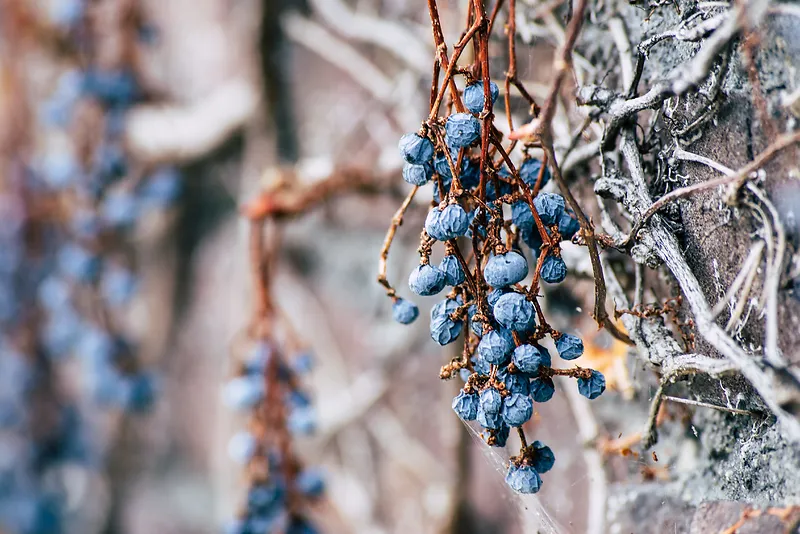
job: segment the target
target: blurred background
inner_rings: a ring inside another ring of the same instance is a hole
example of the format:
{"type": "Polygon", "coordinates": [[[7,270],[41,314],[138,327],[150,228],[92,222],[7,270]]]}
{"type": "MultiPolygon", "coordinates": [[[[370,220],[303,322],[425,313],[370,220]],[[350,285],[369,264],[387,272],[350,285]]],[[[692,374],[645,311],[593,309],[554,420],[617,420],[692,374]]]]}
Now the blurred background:
{"type": "MultiPolygon", "coordinates": [[[[280,223],[281,239],[273,285],[277,305],[317,364],[304,383],[317,408],[317,431],[294,444],[305,462],[325,469],[327,494],[310,513],[321,531],[335,533],[431,533],[602,532],[606,505],[620,532],[635,531],[642,520],[677,531],[682,505],[664,506],[665,516],[635,517],[646,490],[696,468],[696,441],[681,439],[692,431],[690,411],[672,404],[664,416],[686,424],[665,425],[657,455],[640,457],[629,449],[643,426],[656,377],[629,358],[624,345],[597,331],[584,310],[593,286],[580,251],[564,251],[576,281],[545,295],[553,326],[582,332],[587,346],[585,363],[607,374],[610,393],[590,405],[575,392],[538,406],[529,430],[555,450],[558,461],[539,496],[520,500],[501,481],[506,452],[488,449],[453,413],[449,404],[459,385],[438,379],[439,367],[453,356],[430,341],[425,320],[408,327],[392,322],[390,302],[376,281],[378,253],[390,220],[410,186],[401,180],[398,137],[417,128],[427,113],[433,50],[426,3],[413,0],[0,0],[0,311],[3,333],[0,361],[0,523],[1,533],[203,534],[217,532],[244,502],[248,485],[241,468],[226,455],[227,441],[246,421],[221,403],[222,390],[254,306],[246,227],[238,208],[277,180],[290,180],[301,189],[346,167],[367,177],[372,186],[347,188],[280,223]]],[[[531,22],[518,28],[519,75],[535,98],[545,96],[553,50],[564,37],[561,12],[532,1],[517,4],[531,22]]],[[[410,209],[391,251],[388,276],[404,295],[406,274],[418,261],[416,249],[427,206],[422,199],[410,209]]],[[[446,39],[452,44],[463,28],[466,1],[439,1],[446,39]]],[[[568,134],[583,118],[570,110],[557,117],[555,130],[568,134]]],[[[501,80],[507,43],[497,38],[490,49],[501,80]]],[[[578,56],[576,77],[595,75],[592,64],[578,56]]],[[[517,125],[527,121],[526,103],[513,100],[517,125]]],[[[423,318],[432,303],[420,303],[423,318]]]]}

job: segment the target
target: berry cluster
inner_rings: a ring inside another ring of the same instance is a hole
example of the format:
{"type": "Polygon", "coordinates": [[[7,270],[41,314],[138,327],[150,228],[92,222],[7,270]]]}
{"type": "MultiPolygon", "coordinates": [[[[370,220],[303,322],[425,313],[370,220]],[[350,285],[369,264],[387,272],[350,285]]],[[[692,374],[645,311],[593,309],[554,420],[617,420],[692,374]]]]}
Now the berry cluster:
{"type": "MultiPolygon", "coordinates": [[[[499,92],[495,83],[468,83],[461,96],[463,102],[453,101],[457,111],[442,119],[435,117],[424,123],[419,132],[404,135],[398,145],[404,161],[403,179],[417,188],[433,181],[433,203],[425,221],[419,250],[421,263],[409,274],[408,287],[418,296],[435,296],[450,288],[444,299],[431,308],[430,335],[440,346],[455,342],[463,333],[464,353],[440,370],[442,379],[459,374],[465,383],[451,407],[463,421],[478,421],[490,446],[504,447],[512,428],[517,428],[522,442],[520,453],[512,458],[505,481],[519,493],[536,493],[542,485],[539,475],[551,469],[555,458],[550,448],[537,441],[528,446],[522,427],[533,415],[534,403],[550,401],[555,391],[554,375],[575,377],[581,395],[595,400],[606,388],[602,373],[580,367],[561,369],[552,367],[551,354],[541,343],[548,337],[553,341],[561,359],[572,362],[584,353],[581,338],[551,328],[538,301],[540,283],[559,284],[567,277],[567,268],[561,256],[560,241],[573,239],[581,227],[559,194],[543,191],[551,176],[545,164],[529,155],[516,167],[498,140],[501,135],[487,118],[499,92]],[[443,242],[443,257],[437,265],[430,262],[435,243],[443,242]],[[469,244],[469,255],[461,252],[469,244]]],[[[387,292],[393,300],[393,319],[404,324],[412,323],[420,313],[415,303],[399,297],[387,281],[387,292]]]]}
{"type": "Polygon", "coordinates": [[[248,356],[238,366],[236,374],[224,385],[223,396],[226,405],[233,410],[251,412],[249,429],[235,434],[228,443],[228,455],[237,463],[247,467],[250,483],[245,506],[237,518],[226,527],[225,534],[264,534],[275,533],[298,534],[313,534],[318,532],[302,513],[302,502],[317,500],[324,492],[324,483],[320,470],[313,468],[303,468],[289,446],[291,437],[312,434],[316,425],[315,413],[309,398],[299,387],[299,378],[311,370],[314,358],[307,352],[299,352],[288,364],[282,357],[274,341],[264,340],[256,343],[248,356]]]}

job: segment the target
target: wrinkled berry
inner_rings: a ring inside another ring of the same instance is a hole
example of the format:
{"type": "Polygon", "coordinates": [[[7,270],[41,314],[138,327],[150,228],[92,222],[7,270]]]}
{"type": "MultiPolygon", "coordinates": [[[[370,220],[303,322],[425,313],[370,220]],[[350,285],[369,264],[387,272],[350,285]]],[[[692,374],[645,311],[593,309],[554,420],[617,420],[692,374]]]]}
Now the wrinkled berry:
{"type": "Polygon", "coordinates": [[[453,399],[452,406],[453,409],[462,420],[469,421],[475,420],[477,416],[479,401],[478,395],[473,393],[472,394],[468,394],[461,390],[458,395],[453,399]]]}
{"type": "Polygon", "coordinates": [[[402,136],[399,142],[398,146],[406,162],[418,165],[424,164],[428,162],[433,158],[434,150],[433,144],[429,139],[422,137],[416,133],[410,133],[402,136]]]}
{"type": "Polygon", "coordinates": [[[554,384],[551,378],[544,378],[540,377],[531,380],[530,385],[531,396],[534,401],[542,403],[548,401],[553,397],[555,390],[554,384]]]}
{"type": "Polygon", "coordinates": [[[510,428],[505,422],[501,422],[499,429],[490,430],[490,435],[495,439],[491,446],[494,447],[505,447],[510,433],[510,428]]]}
{"type": "Polygon", "coordinates": [[[446,279],[444,274],[435,267],[429,264],[419,266],[414,269],[409,277],[409,288],[416,294],[422,296],[432,296],[442,291],[446,284],[446,279]]]}
{"type": "Polygon", "coordinates": [[[591,377],[588,379],[580,378],[577,380],[578,384],[578,389],[581,395],[591,400],[595,399],[601,395],[605,391],[606,385],[605,377],[599,372],[595,370],[591,370],[591,377]]]}
{"type": "Polygon", "coordinates": [[[470,220],[465,210],[459,204],[449,204],[443,210],[438,207],[432,209],[426,218],[425,225],[425,229],[429,236],[440,241],[444,241],[465,235],[469,227],[470,220]]]}
{"type": "Polygon", "coordinates": [[[504,420],[509,426],[516,427],[520,426],[530,419],[533,411],[533,403],[529,396],[517,393],[513,393],[505,398],[503,403],[502,414],[504,420]]]}
{"type": "Polygon", "coordinates": [[[543,260],[540,276],[542,280],[548,283],[560,283],[566,278],[567,272],[566,264],[564,262],[562,258],[553,255],[549,255],[543,260]]]}
{"type": "Polygon", "coordinates": [[[525,298],[525,296],[518,293],[512,292],[501,296],[497,301],[493,307],[494,316],[498,323],[508,329],[515,331],[524,331],[533,327],[535,323],[535,311],[532,303],[525,298]]]}
{"type": "Polygon", "coordinates": [[[480,137],[481,127],[480,122],[472,115],[468,113],[455,113],[447,118],[445,125],[446,136],[445,140],[448,146],[452,148],[457,149],[468,147],[480,137]]]}
{"type": "Polygon", "coordinates": [[[314,498],[322,495],[325,488],[325,484],[322,472],[318,469],[306,469],[297,476],[295,483],[296,488],[305,496],[314,498]]]}
{"type": "Polygon", "coordinates": [[[445,255],[439,265],[438,269],[445,275],[447,285],[454,286],[462,284],[465,280],[465,275],[458,259],[455,255],[445,255]]]}
{"type": "Polygon", "coordinates": [[[535,345],[524,344],[519,346],[515,349],[512,357],[512,361],[517,368],[521,371],[528,374],[535,375],[539,373],[539,368],[543,366],[548,367],[551,365],[550,355],[540,347],[535,345]]]}
{"type": "Polygon", "coordinates": [[[580,227],[579,221],[569,213],[565,211],[559,216],[558,225],[559,232],[563,240],[571,240],[575,234],[579,231],[580,227]]]}
{"type": "Polygon", "coordinates": [[[573,360],[578,358],[583,354],[584,348],[583,341],[579,338],[571,334],[563,334],[554,342],[561,358],[567,360],[573,360]]]}
{"type": "Polygon", "coordinates": [[[480,357],[490,364],[499,365],[507,364],[510,358],[514,345],[513,338],[508,331],[491,330],[482,337],[478,345],[477,350],[480,357]]]}
{"type": "Polygon", "coordinates": [[[410,184],[420,186],[424,185],[431,179],[433,172],[431,165],[427,163],[421,165],[417,164],[413,164],[406,162],[404,165],[402,172],[403,179],[410,184]]]}
{"type": "Polygon", "coordinates": [[[539,440],[533,442],[532,446],[533,450],[533,459],[532,463],[535,470],[541,474],[545,473],[551,469],[555,462],[555,458],[551,448],[545,445],[539,440]]]}
{"type": "Polygon", "coordinates": [[[400,298],[399,298],[393,303],[392,310],[393,319],[402,324],[409,324],[415,321],[419,314],[419,309],[413,302],[400,298]]]}
{"type": "Polygon", "coordinates": [[[538,229],[536,228],[535,221],[529,206],[524,200],[520,200],[512,204],[512,222],[523,232],[537,232],[538,236],[538,229]]]}
{"type": "Polygon", "coordinates": [[[443,346],[456,340],[460,334],[463,327],[462,321],[455,321],[449,317],[459,306],[459,302],[451,299],[447,299],[438,303],[432,308],[431,313],[430,331],[432,339],[443,346]]]}
{"type": "Polygon", "coordinates": [[[541,478],[535,469],[530,466],[522,466],[518,467],[512,464],[509,469],[505,478],[507,484],[514,490],[519,493],[526,494],[534,494],[538,492],[541,486],[541,478]]]}
{"type": "MultiPolygon", "coordinates": [[[[482,112],[485,106],[485,101],[484,84],[482,80],[480,82],[472,84],[466,87],[463,92],[463,100],[465,105],[469,111],[475,114],[478,114],[482,112]]],[[[490,81],[490,97],[493,104],[496,101],[499,95],[499,88],[495,83],[490,81]]]]}
{"type": "Polygon", "coordinates": [[[534,199],[534,205],[540,218],[545,226],[558,225],[560,215],[565,211],[565,201],[560,195],[546,192],[540,192],[534,199]]]}
{"type": "MultiPolygon", "coordinates": [[[[531,188],[535,187],[542,164],[540,160],[536,158],[529,158],[522,162],[522,163],[518,169],[518,173],[521,179],[531,188]]],[[[546,168],[543,174],[540,187],[543,187],[550,179],[550,171],[546,168]]]]}
{"type": "MultiPolygon", "coordinates": [[[[530,395],[530,381],[528,377],[522,373],[506,373],[503,379],[506,389],[507,390],[512,393],[518,393],[524,395],[530,395]]],[[[498,373],[498,378],[500,377],[500,373],[498,373]]]]}
{"type": "Polygon", "coordinates": [[[495,288],[487,293],[487,301],[489,305],[493,307],[501,296],[510,292],[512,290],[505,288],[495,288]]]}
{"type": "Polygon", "coordinates": [[[517,252],[513,251],[509,251],[503,254],[493,255],[488,261],[484,270],[484,277],[487,283],[493,287],[504,287],[518,283],[526,277],[528,273],[528,267],[527,262],[523,256],[517,252]]]}

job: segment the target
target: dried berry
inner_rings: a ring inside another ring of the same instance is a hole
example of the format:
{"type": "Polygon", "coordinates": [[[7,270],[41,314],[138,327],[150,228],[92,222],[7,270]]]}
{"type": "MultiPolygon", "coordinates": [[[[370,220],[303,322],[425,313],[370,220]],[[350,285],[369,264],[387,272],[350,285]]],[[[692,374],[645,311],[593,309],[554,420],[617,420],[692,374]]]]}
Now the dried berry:
{"type": "Polygon", "coordinates": [[[571,240],[574,235],[580,230],[580,222],[572,215],[566,211],[559,216],[558,225],[559,233],[564,240],[571,240]]]}
{"type": "Polygon", "coordinates": [[[579,378],[577,381],[578,383],[578,389],[581,395],[591,400],[595,399],[601,395],[605,391],[606,385],[605,377],[598,371],[592,370],[590,379],[579,378]]]}
{"type": "Polygon", "coordinates": [[[477,348],[477,352],[482,359],[490,364],[499,365],[503,365],[509,362],[511,354],[514,348],[514,343],[513,338],[509,332],[504,330],[489,330],[481,339],[477,348]]]}
{"type": "Polygon", "coordinates": [[[533,455],[532,464],[536,471],[541,474],[545,473],[551,469],[555,462],[555,457],[550,447],[546,446],[542,442],[537,440],[531,446],[533,455]]]}
{"type": "Polygon", "coordinates": [[[453,399],[452,408],[461,419],[467,421],[475,420],[477,416],[479,402],[479,398],[477,394],[468,394],[461,390],[458,395],[453,399]]]}
{"type": "MultiPolygon", "coordinates": [[[[506,372],[503,377],[504,384],[507,390],[512,393],[518,393],[524,395],[530,395],[530,379],[524,374],[520,372],[510,373],[506,372]]],[[[498,378],[500,378],[500,374],[498,371],[498,378]]]]}
{"type": "Polygon", "coordinates": [[[549,401],[552,397],[555,391],[554,383],[550,377],[540,377],[531,380],[530,385],[531,396],[535,402],[539,402],[541,403],[549,401]]]}
{"type": "Polygon", "coordinates": [[[557,194],[545,192],[540,192],[534,199],[534,205],[541,220],[544,225],[549,226],[558,224],[561,215],[565,209],[565,202],[562,196],[557,194]]]}
{"type": "Polygon", "coordinates": [[[564,262],[562,258],[552,255],[548,255],[543,262],[540,274],[542,280],[549,283],[560,283],[566,278],[567,272],[566,264],[564,262]]]}
{"type": "Polygon", "coordinates": [[[443,209],[436,207],[431,210],[426,218],[425,224],[425,228],[428,235],[440,241],[445,241],[465,235],[469,227],[469,217],[463,208],[457,204],[449,204],[443,209]]]}
{"type": "Polygon", "coordinates": [[[399,297],[393,304],[392,311],[393,319],[402,324],[409,324],[415,321],[419,314],[419,309],[414,303],[399,297]]]}
{"type": "MultiPolygon", "coordinates": [[[[518,173],[521,179],[532,189],[536,184],[542,164],[540,160],[536,158],[530,158],[525,160],[524,160],[518,169],[518,173]]],[[[549,169],[545,168],[540,186],[541,188],[548,183],[550,179],[550,173],[549,169]]]]}
{"type": "Polygon", "coordinates": [[[533,402],[529,396],[517,393],[513,393],[504,399],[502,411],[502,416],[504,420],[509,426],[516,427],[520,426],[529,420],[532,415],[533,409],[533,402]]]}
{"type": "Polygon", "coordinates": [[[573,360],[578,358],[583,354],[584,348],[583,341],[578,337],[571,334],[563,334],[555,340],[556,347],[561,358],[567,360],[573,360]]]}
{"type": "Polygon", "coordinates": [[[504,287],[515,284],[523,280],[528,275],[528,267],[527,262],[523,256],[515,251],[509,251],[503,254],[495,255],[490,257],[484,269],[484,277],[487,283],[493,287],[504,287]]]}
{"type": "Polygon", "coordinates": [[[549,353],[540,346],[527,344],[517,346],[512,357],[512,361],[519,370],[530,375],[537,375],[541,366],[548,367],[551,365],[549,353]]]}
{"type": "Polygon", "coordinates": [[[498,323],[509,330],[518,331],[525,331],[531,329],[535,324],[535,311],[532,303],[527,300],[525,296],[515,292],[511,292],[501,296],[497,301],[493,307],[494,316],[498,323]]]}
{"type": "Polygon", "coordinates": [[[526,494],[534,494],[538,492],[541,486],[541,479],[538,473],[533,467],[524,465],[518,466],[511,464],[505,478],[507,484],[514,490],[519,493],[526,494]]]}
{"type": "MultiPolygon", "coordinates": [[[[469,111],[475,114],[481,113],[484,109],[486,102],[484,90],[484,85],[482,81],[469,85],[464,89],[463,96],[464,103],[469,111]]],[[[490,97],[493,104],[497,99],[499,95],[499,88],[495,83],[490,81],[490,97]]]]}
{"type": "Polygon", "coordinates": [[[428,163],[420,164],[414,164],[406,162],[404,165],[402,172],[403,179],[410,184],[418,186],[425,185],[431,178],[433,174],[432,166],[428,163]]]}
{"type": "Polygon", "coordinates": [[[432,296],[442,291],[446,284],[446,279],[444,274],[435,267],[429,264],[424,264],[417,267],[413,270],[409,277],[409,288],[416,294],[422,296],[432,296]]]}
{"type": "Polygon", "coordinates": [[[461,284],[465,281],[465,275],[458,259],[455,255],[445,255],[437,268],[445,275],[447,285],[453,286],[457,286],[461,284]]]}
{"type": "Polygon", "coordinates": [[[455,113],[447,118],[445,125],[446,136],[445,140],[448,146],[454,149],[466,148],[480,138],[481,127],[480,122],[472,115],[468,113],[455,113]]]}
{"type": "Polygon", "coordinates": [[[432,339],[442,346],[450,343],[456,340],[460,334],[463,327],[463,321],[454,321],[450,316],[459,306],[459,302],[452,299],[447,299],[438,303],[432,308],[431,313],[430,331],[432,339]]]}
{"type": "Polygon", "coordinates": [[[433,144],[430,140],[415,133],[410,133],[402,136],[399,142],[398,146],[402,154],[405,161],[412,164],[421,165],[430,162],[434,154],[434,148],[433,144]]]}

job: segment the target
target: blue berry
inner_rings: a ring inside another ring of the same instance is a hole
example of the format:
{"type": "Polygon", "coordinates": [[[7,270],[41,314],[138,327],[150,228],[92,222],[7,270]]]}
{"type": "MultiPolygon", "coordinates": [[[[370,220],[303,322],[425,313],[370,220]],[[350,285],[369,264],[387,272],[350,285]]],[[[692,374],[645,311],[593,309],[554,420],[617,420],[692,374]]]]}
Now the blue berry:
{"type": "Polygon", "coordinates": [[[540,476],[534,468],[530,466],[522,466],[518,467],[512,464],[509,468],[505,478],[507,484],[515,491],[522,494],[534,494],[539,491],[542,482],[540,476]]]}
{"type": "Polygon", "coordinates": [[[535,470],[541,474],[548,472],[553,466],[555,462],[555,458],[551,448],[545,445],[540,441],[533,441],[532,448],[534,453],[532,463],[535,470]]]}
{"type": "Polygon", "coordinates": [[[444,241],[465,235],[469,227],[470,220],[465,210],[459,204],[449,204],[443,210],[438,207],[432,209],[426,218],[425,224],[425,228],[428,235],[440,241],[444,241]]]}
{"type": "Polygon", "coordinates": [[[432,296],[442,291],[446,284],[446,278],[444,274],[435,267],[429,264],[425,264],[419,266],[414,269],[409,277],[409,288],[416,294],[422,296],[432,296]]]}
{"type": "Polygon", "coordinates": [[[514,347],[514,343],[513,338],[508,331],[491,330],[482,337],[478,345],[477,350],[480,357],[489,364],[500,365],[507,364],[514,347]]]}
{"type": "Polygon", "coordinates": [[[519,346],[515,349],[512,357],[512,361],[517,368],[522,372],[532,375],[537,375],[541,366],[550,367],[551,361],[549,354],[539,346],[535,345],[524,344],[519,346]]]}
{"type": "Polygon", "coordinates": [[[450,254],[444,256],[438,267],[439,270],[444,273],[447,285],[453,286],[457,286],[461,284],[465,281],[465,275],[458,258],[454,255],[448,255],[450,254]]]}
{"type": "Polygon", "coordinates": [[[509,426],[516,427],[520,426],[529,420],[532,415],[533,409],[533,404],[529,396],[517,393],[513,393],[504,399],[502,411],[502,415],[504,420],[509,426]]]}
{"type": "Polygon", "coordinates": [[[535,325],[535,311],[532,303],[522,294],[512,292],[501,296],[497,301],[493,307],[494,316],[498,323],[509,330],[518,331],[527,331],[535,325]]]}
{"type": "MultiPolygon", "coordinates": [[[[433,165],[435,171],[442,179],[446,191],[448,193],[453,176],[448,159],[444,153],[439,153],[434,159],[433,165]]],[[[457,151],[454,153],[450,152],[450,155],[454,165],[456,164],[458,155],[457,151]]]]}
{"type": "Polygon", "coordinates": [[[467,382],[472,373],[467,368],[463,368],[459,370],[459,377],[463,382],[467,382]]]}
{"type": "Polygon", "coordinates": [[[229,440],[227,449],[230,457],[239,464],[244,464],[248,463],[255,453],[257,446],[257,442],[254,436],[247,432],[240,432],[236,434],[229,440]]]}
{"type": "Polygon", "coordinates": [[[579,393],[585,397],[591,400],[595,399],[601,395],[605,390],[606,386],[606,381],[604,376],[599,372],[595,370],[591,370],[591,377],[588,379],[580,378],[577,380],[579,393]]]}
{"type": "MultiPolygon", "coordinates": [[[[496,190],[494,182],[494,179],[488,179],[486,186],[486,198],[490,201],[495,201],[501,196],[511,194],[514,189],[512,185],[506,181],[498,178],[499,194],[496,190]]],[[[510,175],[506,175],[510,180],[510,175]]],[[[502,172],[498,174],[502,176],[502,172]]]]}
{"type": "Polygon", "coordinates": [[[431,311],[431,317],[430,330],[432,339],[443,346],[456,340],[460,334],[463,327],[462,321],[455,321],[449,317],[459,306],[459,302],[452,299],[447,299],[436,304],[431,311]]]}
{"type": "Polygon", "coordinates": [[[534,378],[530,383],[531,396],[534,401],[542,403],[548,401],[553,397],[555,390],[554,384],[551,378],[547,377],[540,377],[538,378],[534,378]]]}
{"type": "Polygon", "coordinates": [[[69,277],[82,282],[91,282],[95,280],[99,273],[100,267],[100,260],[96,255],[77,244],[68,243],[59,248],[57,260],[60,271],[69,277]]]}
{"type": "Polygon", "coordinates": [[[433,170],[429,163],[419,164],[414,164],[406,162],[404,165],[402,172],[403,179],[410,184],[420,186],[424,185],[432,178],[433,170]]]}
{"type": "Polygon", "coordinates": [[[124,190],[111,192],[104,198],[101,213],[106,224],[112,227],[120,229],[128,229],[134,226],[139,214],[139,205],[138,198],[130,192],[124,190]]]}
{"type": "Polygon", "coordinates": [[[445,140],[448,146],[454,149],[466,148],[480,138],[481,129],[481,125],[477,118],[468,113],[456,113],[449,116],[446,121],[445,126],[446,135],[445,140]]]}
{"type": "Polygon", "coordinates": [[[293,371],[297,374],[307,374],[314,368],[315,362],[314,356],[310,351],[306,350],[298,354],[291,360],[290,365],[293,371]]]}
{"type": "Polygon", "coordinates": [[[287,429],[294,435],[311,435],[316,429],[316,413],[312,407],[297,407],[292,409],[287,420],[287,429]]]}
{"type": "Polygon", "coordinates": [[[70,303],[71,293],[69,285],[62,278],[52,275],[42,281],[38,288],[37,295],[38,301],[44,308],[51,312],[55,312],[66,309],[70,303]]]}
{"type": "Polygon", "coordinates": [[[512,250],[502,254],[491,256],[484,269],[484,277],[487,283],[493,287],[504,287],[518,283],[528,275],[528,267],[527,262],[521,254],[512,250]]]}
{"type": "MultiPolygon", "coordinates": [[[[518,393],[524,395],[529,395],[531,390],[530,387],[530,380],[526,375],[520,372],[521,373],[506,373],[503,379],[506,389],[507,390],[512,393],[518,393]]],[[[498,377],[501,375],[498,372],[498,377]]]]}
{"type": "Polygon", "coordinates": [[[399,142],[398,146],[406,162],[418,165],[424,164],[428,162],[433,158],[434,150],[433,144],[428,138],[422,137],[416,133],[410,133],[402,136],[399,142]]]}
{"type": "Polygon", "coordinates": [[[501,411],[502,407],[502,397],[496,389],[490,387],[484,390],[480,393],[477,417],[478,422],[485,428],[490,429],[499,429],[502,423],[501,411]]]}
{"type": "Polygon", "coordinates": [[[83,90],[86,95],[94,97],[102,101],[110,107],[129,107],[139,95],[139,90],[133,73],[126,69],[114,70],[107,70],[91,69],[85,72],[83,82],[83,90]]]}
{"type": "Polygon", "coordinates": [[[173,167],[160,167],[147,179],[138,192],[143,203],[149,206],[160,208],[165,208],[173,204],[179,197],[182,191],[182,184],[180,172],[173,167]]]}
{"type": "MultiPolygon", "coordinates": [[[[466,87],[463,92],[463,97],[464,103],[468,110],[476,115],[483,111],[485,104],[484,84],[481,80],[480,82],[472,84],[466,87]]],[[[499,95],[499,88],[495,83],[490,81],[490,97],[493,104],[497,99],[499,95]]]]}
{"type": "MultiPolygon", "coordinates": [[[[518,173],[521,179],[531,188],[535,187],[542,164],[540,160],[536,158],[529,158],[522,162],[518,170],[518,173]]],[[[543,187],[550,179],[550,171],[546,168],[543,174],[540,186],[543,187]]]]}
{"type": "Polygon", "coordinates": [[[113,306],[122,306],[128,303],[135,293],[138,285],[136,277],[129,270],[116,266],[107,266],[104,270],[101,281],[101,292],[105,300],[113,306]]]}
{"type": "Polygon", "coordinates": [[[490,436],[494,438],[494,441],[491,446],[500,448],[505,447],[510,433],[510,428],[505,422],[501,422],[500,427],[496,429],[490,431],[490,436]]]}
{"type": "Polygon", "coordinates": [[[452,404],[452,408],[461,419],[465,421],[471,421],[476,419],[478,410],[479,400],[478,395],[473,393],[469,394],[465,393],[462,389],[453,400],[452,404]]]}
{"type": "Polygon", "coordinates": [[[559,217],[558,224],[559,233],[564,240],[571,240],[576,233],[580,230],[580,224],[578,220],[568,212],[564,210],[559,217]]]}
{"type": "Polygon", "coordinates": [[[419,309],[413,302],[400,298],[399,298],[393,303],[392,310],[393,319],[402,324],[409,324],[415,321],[419,314],[419,309]]]}
{"type": "Polygon", "coordinates": [[[550,254],[543,260],[540,276],[542,280],[548,283],[560,283],[566,278],[567,272],[567,268],[562,258],[550,254]]]}
{"type": "Polygon", "coordinates": [[[480,180],[480,167],[478,163],[466,157],[464,157],[462,161],[462,166],[461,173],[459,176],[462,186],[468,189],[478,187],[480,180]]]}
{"type": "Polygon", "coordinates": [[[80,172],[77,160],[70,152],[64,151],[51,151],[46,154],[42,163],[42,167],[41,172],[46,182],[54,189],[62,189],[70,185],[80,172]]]}
{"type": "Polygon", "coordinates": [[[555,340],[555,344],[561,358],[567,360],[573,360],[578,358],[583,354],[584,348],[583,341],[579,338],[571,334],[562,334],[559,338],[555,340]]]}
{"type": "Polygon", "coordinates": [[[511,290],[507,288],[500,287],[492,290],[487,293],[487,301],[489,305],[493,307],[496,303],[499,298],[505,294],[509,293],[511,290]]]}
{"type": "Polygon", "coordinates": [[[319,497],[324,493],[325,485],[323,474],[319,469],[306,469],[298,475],[295,481],[296,488],[305,496],[313,498],[319,497]]]}
{"type": "Polygon", "coordinates": [[[565,201],[560,195],[546,192],[540,192],[534,199],[534,205],[540,218],[545,226],[558,225],[560,215],[565,211],[565,201]]]}
{"type": "Polygon", "coordinates": [[[531,249],[535,256],[533,257],[538,257],[539,252],[543,244],[543,241],[538,229],[539,228],[534,227],[529,230],[525,229],[520,229],[520,235],[522,239],[528,246],[531,249]]]}
{"type": "Polygon", "coordinates": [[[476,372],[481,375],[489,375],[491,371],[490,364],[481,358],[476,356],[471,359],[473,363],[473,367],[476,372]]]}
{"type": "Polygon", "coordinates": [[[529,206],[526,201],[522,200],[512,203],[512,222],[523,232],[537,232],[538,236],[538,229],[536,228],[535,221],[529,206]]]}
{"type": "Polygon", "coordinates": [[[231,409],[236,410],[249,410],[255,407],[264,398],[265,392],[265,383],[263,377],[259,375],[249,375],[247,376],[235,377],[226,384],[223,391],[223,396],[225,404],[231,409]]]}
{"type": "Polygon", "coordinates": [[[127,379],[127,386],[122,403],[123,407],[129,412],[134,413],[139,413],[147,411],[154,405],[157,395],[157,381],[154,375],[147,373],[139,373],[127,379]]]}

